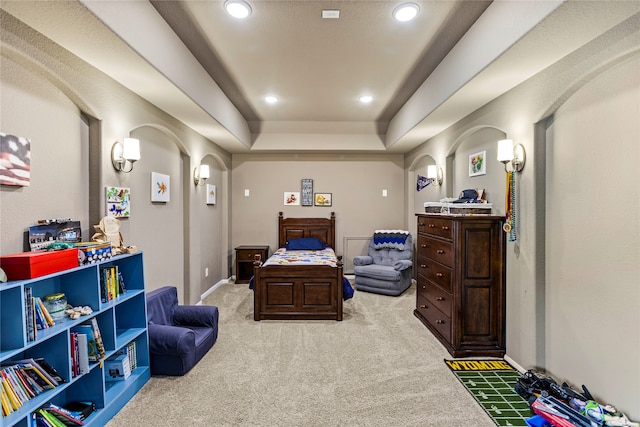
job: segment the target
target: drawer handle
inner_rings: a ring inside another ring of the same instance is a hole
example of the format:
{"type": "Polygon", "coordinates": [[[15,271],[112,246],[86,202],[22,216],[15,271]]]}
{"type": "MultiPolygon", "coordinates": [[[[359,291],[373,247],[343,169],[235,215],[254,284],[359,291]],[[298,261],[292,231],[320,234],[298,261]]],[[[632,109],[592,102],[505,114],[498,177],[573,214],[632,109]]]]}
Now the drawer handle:
{"type": "Polygon", "coordinates": [[[436,323],[439,324],[443,324],[446,323],[442,320],[437,320],[436,323]]]}
{"type": "Polygon", "coordinates": [[[421,247],[421,248],[425,248],[428,246],[426,244],[422,244],[421,247]]]}
{"type": "Polygon", "coordinates": [[[427,265],[423,264],[421,264],[420,267],[423,268],[427,268],[427,265]]]}
{"type": "Polygon", "coordinates": [[[436,250],[437,254],[443,254],[446,252],[443,250],[437,250],[437,252],[436,250]]]}
{"type": "Polygon", "coordinates": [[[420,305],[421,310],[422,309],[424,309],[429,308],[425,305],[420,305]]]}
{"type": "Polygon", "coordinates": [[[429,226],[428,224],[429,228],[435,228],[435,224],[429,224],[429,226]]]}
{"type": "Polygon", "coordinates": [[[442,273],[436,273],[436,277],[441,278],[444,276],[442,273]]]}
{"type": "Polygon", "coordinates": [[[419,228],[420,227],[422,227],[426,224],[422,223],[418,223],[419,228]]]}
{"type": "Polygon", "coordinates": [[[442,226],[442,230],[449,230],[449,227],[447,226],[442,226]]]}
{"type": "Polygon", "coordinates": [[[424,285],[422,285],[422,289],[426,289],[426,286],[424,285]]]}
{"type": "Polygon", "coordinates": [[[442,297],[437,297],[437,299],[436,297],[437,301],[444,301],[444,298],[442,297]]]}

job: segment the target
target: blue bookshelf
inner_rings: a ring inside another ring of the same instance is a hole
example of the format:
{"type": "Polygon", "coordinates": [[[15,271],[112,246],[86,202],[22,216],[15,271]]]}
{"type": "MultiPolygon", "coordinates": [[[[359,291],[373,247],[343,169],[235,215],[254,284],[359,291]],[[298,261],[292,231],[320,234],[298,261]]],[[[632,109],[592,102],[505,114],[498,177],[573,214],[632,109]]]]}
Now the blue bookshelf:
{"type": "Polygon", "coordinates": [[[0,419],[0,427],[31,427],[31,413],[50,403],[62,406],[72,401],[93,401],[97,410],[85,420],[85,425],[91,427],[102,426],[117,413],[150,378],[148,334],[146,316],[146,301],[142,253],[120,255],[99,263],[81,266],[53,274],[32,279],[15,281],[0,284],[0,364],[5,365],[17,360],[42,357],[59,372],[66,382],[27,401],[17,410],[0,419]],[[108,359],[134,341],[136,367],[125,381],[105,382],[104,368],[98,363],[89,364],[89,372],[72,377],[70,329],[79,324],[86,322],[92,318],[97,320],[108,359]],[[38,330],[37,340],[28,341],[27,337],[25,301],[25,288],[31,288],[33,296],[40,297],[55,293],[64,293],[69,304],[76,306],[90,306],[94,312],[75,320],[57,321],[54,327],[38,330]],[[101,300],[100,284],[102,267],[117,266],[125,282],[127,292],[107,302],[101,300]]]}

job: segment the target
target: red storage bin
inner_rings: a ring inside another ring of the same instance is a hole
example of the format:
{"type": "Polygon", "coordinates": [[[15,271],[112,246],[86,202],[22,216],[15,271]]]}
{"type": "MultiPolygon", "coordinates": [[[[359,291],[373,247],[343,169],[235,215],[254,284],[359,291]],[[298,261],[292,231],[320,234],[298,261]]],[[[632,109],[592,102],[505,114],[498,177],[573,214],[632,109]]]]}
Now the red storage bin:
{"type": "Polygon", "coordinates": [[[78,267],[79,263],[78,258],[78,248],[72,248],[56,251],[41,251],[27,252],[9,255],[0,256],[0,266],[5,272],[9,281],[27,279],[43,276],[71,268],[78,267]]]}

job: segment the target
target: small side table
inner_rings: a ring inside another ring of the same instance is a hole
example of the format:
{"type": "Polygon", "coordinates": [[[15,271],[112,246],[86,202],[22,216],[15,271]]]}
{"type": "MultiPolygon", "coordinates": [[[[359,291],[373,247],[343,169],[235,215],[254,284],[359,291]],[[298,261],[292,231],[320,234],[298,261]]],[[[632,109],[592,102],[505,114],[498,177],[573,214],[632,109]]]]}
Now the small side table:
{"type": "Polygon", "coordinates": [[[255,258],[255,255],[260,255],[262,261],[264,261],[268,258],[269,246],[267,245],[243,245],[235,248],[236,254],[235,268],[236,276],[235,283],[248,283],[253,275],[253,271],[255,258]]]}

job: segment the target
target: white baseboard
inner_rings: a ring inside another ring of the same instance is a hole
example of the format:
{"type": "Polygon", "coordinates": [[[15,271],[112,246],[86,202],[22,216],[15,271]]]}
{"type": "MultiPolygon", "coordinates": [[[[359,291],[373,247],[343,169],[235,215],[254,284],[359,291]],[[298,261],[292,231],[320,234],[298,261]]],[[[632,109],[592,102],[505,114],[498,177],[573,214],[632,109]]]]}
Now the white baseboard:
{"type": "Polygon", "coordinates": [[[215,284],[201,295],[200,300],[196,305],[202,305],[202,301],[216,289],[224,284],[230,283],[232,281],[229,279],[223,279],[221,280],[215,284]]]}
{"type": "Polygon", "coordinates": [[[515,368],[521,373],[523,373],[527,370],[520,365],[507,355],[504,356],[505,361],[506,361],[515,368]]]}

